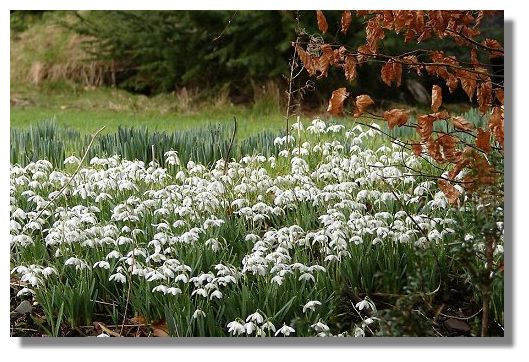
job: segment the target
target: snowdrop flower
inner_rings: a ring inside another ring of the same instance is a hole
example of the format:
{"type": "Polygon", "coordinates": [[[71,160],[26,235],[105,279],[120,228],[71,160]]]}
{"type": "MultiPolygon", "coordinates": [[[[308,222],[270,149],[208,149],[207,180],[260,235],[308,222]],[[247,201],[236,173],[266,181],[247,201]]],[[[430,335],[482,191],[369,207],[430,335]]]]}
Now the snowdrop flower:
{"type": "Polygon", "coordinates": [[[286,325],[287,324],[283,324],[283,326],[275,333],[275,337],[276,336],[281,333],[282,334],[285,336],[289,336],[290,334],[295,332],[294,328],[291,327],[286,325]]]}
{"type": "Polygon", "coordinates": [[[356,303],[355,307],[359,310],[367,309],[371,309],[372,311],[376,311],[376,308],[373,302],[367,299],[367,296],[365,299],[357,303],[356,303]]]}
{"type": "Polygon", "coordinates": [[[42,270],[42,274],[46,277],[51,276],[49,275],[55,274],[57,275],[58,273],[56,269],[52,267],[47,267],[42,270]]]}
{"type": "Polygon", "coordinates": [[[236,320],[237,321],[233,321],[227,324],[228,332],[232,334],[233,335],[241,335],[245,333],[246,331],[245,325],[236,320]]]}
{"type": "Polygon", "coordinates": [[[192,296],[196,294],[201,296],[205,298],[208,296],[207,291],[203,288],[198,288],[193,291],[191,295],[192,295],[192,296]]]}
{"type": "Polygon", "coordinates": [[[110,264],[106,261],[97,261],[93,266],[93,268],[110,269],[110,264]]]}
{"type": "Polygon", "coordinates": [[[300,281],[309,281],[315,282],[315,279],[313,275],[309,273],[304,273],[297,279],[300,281]]]}
{"type": "Polygon", "coordinates": [[[311,329],[312,328],[317,332],[329,332],[329,330],[330,330],[328,326],[320,321],[319,321],[316,323],[311,325],[311,329]]]}
{"type": "Polygon", "coordinates": [[[261,327],[262,330],[265,331],[270,331],[275,332],[276,330],[276,329],[272,322],[268,321],[266,321],[261,327]]]}
{"type": "Polygon", "coordinates": [[[261,324],[263,321],[264,320],[262,315],[257,311],[254,313],[249,315],[246,320],[247,322],[249,321],[253,321],[259,324],[261,324]]]}
{"type": "Polygon", "coordinates": [[[109,277],[109,281],[113,281],[118,282],[123,284],[126,283],[126,276],[119,272],[114,274],[109,277]]]}
{"type": "Polygon", "coordinates": [[[76,270],[81,270],[87,267],[86,263],[80,259],[79,259],[75,257],[71,257],[65,261],[65,265],[68,266],[75,266],[76,270]]]}
{"type": "Polygon", "coordinates": [[[210,296],[210,300],[214,298],[214,297],[218,299],[220,299],[224,296],[223,295],[219,290],[216,290],[212,292],[210,296]]]}
{"type": "Polygon", "coordinates": [[[276,283],[278,285],[282,285],[283,281],[283,277],[282,277],[279,275],[275,275],[271,280],[271,282],[276,283]]]}
{"type": "Polygon", "coordinates": [[[178,152],[173,150],[167,152],[163,155],[166,157],[166,161],[165,162],[170,165],[180,165],[180,161],[178,157],[178,152]]]}
{"type": "Polygon", "coordinates": [[[359,327],[355,327],[354,337],[365,337],[365,333],[363,329],[359,327]]]}
{"type": "Polygon", "coordinates": [[[163,285],[159,285],[155,287],[152,290],[153,294],[155,292],[162,292],[164,295],[168,293],[167,292],[168,287],[163,285]]]}
{"type": "Polygon", "coordinates": [[[316,300],[312,301],[310,301],[306,303],[303,307],[303,313],[304,313],[308,310],[315,311],[315,307],[321,305],[321,302],[316,300]]]}
{"type": "Polygon", "coordinates": [[[33,295],[35,294],[35,291],[32,289],[25,287],[18,292],[17,292],[16,296],[18,297],[30,294],[33,295]]]}
{"type": "Polygon", "coordinates": [[[64,161],[64,165],[71,164],[75,165],[79,165],[81,162],[81,160],[75,156],[72,155],[72,156],[67,157],[64,161]]]}
{"type": "Polygon", "coordinates": [[[193,319],[197,319],[201,317],[206,317],[205,311],[204,313],[202,310],[198,309],[196,309],[193,314],[192,317],[193,319]]]}
{"type": "Polygon", "coordinates": [[[251,334],[255,331],[257,326],[256,325],[254,322],[247,322],[249,323],[245,323],[244,325],[246,332],[246,334],[250,335],[251,334]]]}
{"type": "Polygon", "coordinates": [[[111,337],[109,335],[105,333],[102,333],[98,335],[97,334],[96,338],[105,338],[109,337],[107,338],[111,337]]]}

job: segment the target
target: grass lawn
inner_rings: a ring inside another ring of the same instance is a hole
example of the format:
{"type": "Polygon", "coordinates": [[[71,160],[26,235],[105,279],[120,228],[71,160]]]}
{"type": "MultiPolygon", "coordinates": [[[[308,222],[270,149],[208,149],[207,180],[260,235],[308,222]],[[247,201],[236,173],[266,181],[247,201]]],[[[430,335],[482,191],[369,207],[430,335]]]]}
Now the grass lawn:
{"type": "Polygon", "coordinates": [[[106,127],[105,132],[115,132],[119,126],[139,127],[145,126],[152,130],[171,131],[218,123],[232,122],[233,116],[237,118],[239,136],[243,138],[264,130],[280,130],[284,125],[284,116],[277,107],[265,102],[257,103],[251,106],[235,106],[227,104],[211,104],[191,107],[175,97],[170,95],[149,98],[139,95],[132,95],[123,91],[103,88],[91,91],[71,92],[58,91],[38,92],[29,91],[18,92],[12,90],[11,123],[11,127],[22,128],[47,120],[54,120],[58,125],[78,130],[83,133],[91,133],[104,126],[106,127]]]}

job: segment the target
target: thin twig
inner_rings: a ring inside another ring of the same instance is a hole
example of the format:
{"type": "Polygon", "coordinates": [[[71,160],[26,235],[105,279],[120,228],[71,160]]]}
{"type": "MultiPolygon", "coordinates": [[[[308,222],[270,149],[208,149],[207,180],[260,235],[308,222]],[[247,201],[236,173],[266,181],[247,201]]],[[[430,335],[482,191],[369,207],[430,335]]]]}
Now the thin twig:
{"type": "Polygon", "coordinates": [[[62,194],[73,180],[77,174],[80,170],[83,163],[86,158],[91,147],[95,139],[100,132],[105,129],[105,126],[101,127],[96,133],[92,135],[92,138],[79,164],[77,168],[70,178],[66,183],[60,190],[45,206],[39,213],[35,219],[36,220],[40,219],[39,218],[46,209],[62,195],[62,194]]]}

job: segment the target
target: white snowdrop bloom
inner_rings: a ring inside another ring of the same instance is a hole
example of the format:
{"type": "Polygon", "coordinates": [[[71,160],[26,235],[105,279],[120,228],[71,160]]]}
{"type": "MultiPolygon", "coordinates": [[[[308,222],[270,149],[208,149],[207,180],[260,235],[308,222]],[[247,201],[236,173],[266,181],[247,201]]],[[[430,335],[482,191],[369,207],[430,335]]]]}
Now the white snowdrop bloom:
{"type": "Polygon", "coordinates": [[[275,275],[275,276],[271,278],[271,282],[274,283],[276,283],[278,285],[282,285],[283,281],[283,277],[282,277],[279,275],[275,275]]]}
{"type": "Polygon", "coordinates": [[[207,298],[208,295],[206,290],[203,288],[198,288],[193,291],[191,295],[199,295],[205,298],[207,298]]]}
{"type": "Polygon", "coordinates": [[[179,282],[188,283],[188,279],[187,275],[183,274],[178,274],[175,278],[174,277],[175,281],[179,282]]]}
{"type": "Polygon", "coordinates": [[[246,331],[245,325],[236,320],[237,321],[233,321],[227,324],[228,332],[233,335],[241,335],[245,333],[246,331]]]}
{"type": "Polygon", "coordinates": [[[214,298],[220,299],[224,296],[223,295],[218,289],[214,291],[213,291],[210,296],[210,300],[214,298]]]}
{"type": "Polygon", "coordinates": [[[81,160],[77,157],[72,155],[72,156],[67,157],[64,161],[64,165],[71,164],[75,165],[79,165],[81,162],[81,160]]]}
{"type": "Polygon", "coordinates": [[[428,240],[433,241],[442,240],[442,236],[440,232],[436,229],[432,229],[434,230],[429,231],[427,237],[428,235],[428,240]]]}
{"type": "Polygon", "coordinates": [[[257,311],[254,313],[249,315],[246,319],[247,323],[249,321],[257,322],[255,323],[260,324],[262,323],[264,319],[262,315],[257,311]]]}
{"type": "Polygon", "coordinates": [[[302,273],[298,279],[300,281],[309,281],[315,282],[315,279],[313,275],[309,273],[302,273]]]}
{"type": "Polygon", "coordinates": [[[35,291],[32,289],[25,287],[24,287],[19,291],[17,292],[16,296],[18,297],[30,294],[33,295],[35,294],[35,291]]]}
{"type": "Polygon", "coordinates": [[[75,257],[71,257],[65,261],[65,265],[68,266],[73,266],[77,269],[75,270],[81,270],[87,267],[87,264],[82,260],[75,257]]]}
{"type": "Polygon", "coordinates": [[[170,165],[180,165],[180,161],[178,157],[178,152],[173,150],[167,151],[164,155],[166,159],[165,162],[170,165]]]}
{"type": "Polygon", "coordinates": [[[193,314],[192,317],[194,319],[196,319],[206,317],[206,313],[204,312],[200,309],[196,309],[193,314]]]}
{"type": "Polygon", "coordinates": [[[164,295],[167,294],[168,287],[164,285],[158,285],[152,289],[152,293],[156,292],[160,292],[164,294],[164,295]]]}
{"type": "Polygon", "coordinates": [[[359,310],[367,309],[371,309],[372,311],[376,311],[376,308],[373,302],[372,302],[367,299],[365,299],[361,301],[357,303],[356,303],[355,307],[359,310]]]}
{"type": "Polygon", "coordinates": [[[16,245],[21,245],[19,246],[25,247],[31,245],[33,245],[34,241],[33,240],[30,236],[23,234],[18,235],[12,236],[12,243],[16,245]]]}
{"type": "Polygon", "coordinates": [[[248,322],[244,324],[245,330],[247,335],[251,335],[256,329],[257,327],[255,323],[253,322],[248,322]]]}
{"type": "Polygon", "coordinates": [[[289,151],[287,150],[281,150],[278,154],[279,158],[280,157],[288,158],[289,156],[289,151]]]}
{"type": "Polygon", "coordinates": [[[354,337],[365,337],[365,333],[363,329],[359,327],[355,327],[354,337]]]}
{"type": "Polygon", "coordinates": [[[113,281],[118,282],[123,284],[126,283],[126,278],[123,274],[118,272],[118,273],[113,274],[109,277],[109,281],[113,281]]]}
{"type": "Polygon", "coordinates": [[[263,331],[264,330],[275,332],[276,330],[276,328],[272,322],[268,320],[269,321],[264,322],[261,327],[263,331]]]}
{"type": "Polygon", "coordinates": [[[307,310],[314,311],[315,311],[316,306],[320,306],[321,304],[321,302],[316,300],[314,300],[306,303],[303,307],[303,312],[304,314],[307,310]]]}
{"type": "Polygon", "coordinates": [[[27,219],[26,218],[26,214],[23,209],[18,208],[12,213],[12,217],[15,218],[17,218],[23,220],[27,219]]]}
{"type": "Polygon", "coordinates": [[[105,260],[114,259],[118,259],[123,256],[122,255],[119,251],[115,250],[112,251],[106,255],[105,260]]]}
{"type": "Polygon", "coordinates": [[[47,277],[53,274],[58,275],[58,273],[56,269],[52,267],[48,266],[42,270],[42,274],[46,277],[47,277]]]}
{"type": "Polygon", "coordinates": [[[276,331],[275,336],[276,336],[281,333],[282,334],[285,336],[289,336],[291,333],[295,333],[295,329],[291,327],[286,325],[287,324],[283,324],[283,325],[280,329],[276,331]]]}
{"type": "Polygon", "coordinates": [[[167,290],[167,294],[170,294],[174,296],[178,295],[182,293],[181,289],[176,287],[169,287],[167,290]]]}
{"type": "Polygon", "coordinates": [[[100,334],[95,337],[98,338],[110,338],[110,336],[108,334],[104,333],[100,333],[100,334]]]}
{"type": "Polygon", "coordinates": [[[311,329],[312,328],[317,332],[329,332],[329,330],[330,330],[328,326],[320,321],[319,321],[316,323],[311,325],[311,329]]]}
{"type": "Polygon", "coordinates": [[[106,261],[97,261],[93,266],[93,268],[110,269],[110,264],[106,261]]]}

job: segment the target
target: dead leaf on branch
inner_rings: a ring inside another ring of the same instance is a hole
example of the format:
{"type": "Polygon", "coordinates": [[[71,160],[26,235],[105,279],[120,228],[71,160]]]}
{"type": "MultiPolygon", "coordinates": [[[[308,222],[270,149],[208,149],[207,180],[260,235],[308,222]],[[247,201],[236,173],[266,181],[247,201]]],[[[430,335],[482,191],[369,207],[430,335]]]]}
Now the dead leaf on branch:
{"type": "Polygon", "coordinates": [[[351,24],[352,20],[352,16],[351,11],[347,10],[346,10],[344,11],[343,11],[341,19],[341,32],[344,34],[346,34],[351,24]]]}
{"type": "Polygon", "coordinates": [[[460,193],[451,183],[446,180],[442,179],[438,179],[438,185],[439,189],[443,192],[447,199],[450,204],[453,205],[457,203],[459,199],[460,193]]]}
{"type": "Polygon", "coordinates": [[[394,61],[390,59],[381,69],[381,77],[385,84],[392,87],[392,83],[395,82],[397,86],[401,86],[402,74],[402,64],[394,61]]]}
{"type": "Polygon", "coordinates": [[[494,107],[491,116],[489,120],[489,128],[494,136],[494,138],[500,145],[503,150],[504,146],[504,114],[503,107],[494,107]]]}
{"type": "Polygon", "coordinates": [[[432,90],[432,101],[431,108],[433,112],[438,112],[440,105],[441,107],[442,101],[442,88],[437,85],[433,85],[432,90]]]}
{"type": "Polygon", "coordinates": [[[356,102],[355,102],[357,109],[358,110],[354,113],[354,117],[360,117],[369,106],[374,104],[374,102],[369,95],[360,95],[356,97],[356,102]]]}
{"type": "Polygon", "coordinates": [[[477,100],[479,107],[479,111],[483,114],[485,114],[489,108],[490,104],[492,100],[492,84],[491,80],[486,82],[480,83],[479,87],[477,89],[477,100]]]}
{"type": "Polygon", "coordinates": [[[412,151],[415,156],[420,156],[422,152],[422,145],[419,143],[414,143],[416,144],[412,144],[412,151]]]}
{"type": "Polygon", "coordinates": [[[306,69],[310,76],[315,75],[316,71],[314,64],[314,60],[312,56],[302,48],[299,44],[295,44],[295,48],[298,55],[305,69],[306,69]]]}
{"type": "Polygon", "coordinates": [[[323,33],[326,33],[328,29],[328,25],[325,16],[321,10],[317,10],[317,18],[318,26],[319,30],[323,33]]]}
{"type": "Polygon", "coordinates": [[[406,124],[408,120],[410,112],[409,110],[399,109],[391,109],[393,110],[385,111],[383,115],[385,120],[388,121],[388,127],[391,129],[395,127],[396,126],[402,126],[406,124]]]}
{"type": "Polygon", "coordinates": [[[326,111],[333,115],[342,115],[343,113],[343,104],[346,99],[349,95],[349,94],[346,89],[346,88],[343,87],[333,91],[328,107],[326,111]]]}
{"type": "Polygon", "coordinates": [[[480,128],[478,128],[477,132],[476,145],[477,147],[486,153],[490,152],[491,148],[490,139],[491,134],[490,131],[484,131],[480,128]]]}
{"type": "Polygon", "coordinates": [[[356,78],[357,74],[356,66],[357,64],[356,57],[352,55],[347,55],[345,59],[344,68],[345,74],[345,78],[349,81],[350,81],[356,78]]]}
{"type": "Polygon", "coordinates": [[[456,129],[464,131],[470,131],[474,128],[473,124],[466,120],[464,117],[460,116],[451,116],[450,120],[456,129]]]}

